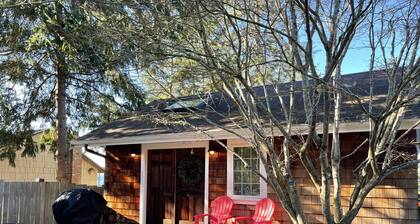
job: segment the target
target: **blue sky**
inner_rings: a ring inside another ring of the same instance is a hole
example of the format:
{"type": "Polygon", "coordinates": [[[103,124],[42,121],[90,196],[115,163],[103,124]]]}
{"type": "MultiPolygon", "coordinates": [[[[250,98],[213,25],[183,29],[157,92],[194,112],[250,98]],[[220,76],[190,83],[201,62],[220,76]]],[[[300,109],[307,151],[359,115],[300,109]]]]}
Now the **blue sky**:
{"type": "Polygon", "coordinates": [[[360,72],[367,71],[369,67],[370,53],[369,49],[363,48],[360,48],[356,49],[349,49],[349,51],[344,59],[341,69],[342,70],[342,74],[347,74],[360,72]]]}
{"type": "MultiPolygon", "coordinates": [[[[371,50],[368,44],[368,37],[362,33],[363,34],[356,34],[349,47],[342,63],[341,68],[341,74],[348,74],[362,72],[367,71],[369,68],[370,59],[371,55],[371,50]]],[[[319,72],[322,74],[325,66],[325,51],[323,48],[321,43],[318,38],[314,37],[313,41],[314,43],[314,52],[316,52],[314,58],[315,63],[319,72]]],[[[380,52],[377,49],[377,55],[378,57],[380,52]]]]}

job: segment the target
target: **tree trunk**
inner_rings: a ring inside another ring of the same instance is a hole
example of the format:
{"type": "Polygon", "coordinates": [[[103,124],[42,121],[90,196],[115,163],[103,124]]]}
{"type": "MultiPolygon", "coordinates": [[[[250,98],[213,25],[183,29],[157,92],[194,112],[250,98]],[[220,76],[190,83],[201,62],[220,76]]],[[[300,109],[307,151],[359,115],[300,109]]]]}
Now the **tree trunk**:
{"type": "MultiPolygon", "coordinates": [[[[58,182],[71,183],[71,165],[69,149],[67,142],[66,109],[66,84],[67,76],[66,61],[65,57],[61,51],[63,44],[62,38],[57,30],[53,29],[52,31],[55,35],[55,39],[56,73],[56,120],[57,142],[56,154],[57,170],[57,174],[56,178],[58,182]]],[[[63,6],[58,0],[55,4],[55,11],[56,9],[55,20],[61,25],[63,20],[62,16],[63,6]]]]}
{"type": "Polygon", "coordinates": [[[341,171],[340,162],[341,158],[340,135],[340,129],[339,131],[340,123],[341,97],[341,93],[338,89],[338,84],[340,77],[340,66],[337,66],[335,73],[334,71],[333,81],[334,103],[333,133],[332,134],[331,168],[333,185],[334,220],[337,224],[341,219],[343,214],[341,202],[341,178],[340,169],[341,171]]]}
{"type": "Polygon", "coordinates": [[[56,156],[57,166],[57,180],[61,182],[70,183],[71,181],[70,163],[68,146],[67,141],[66,111],[66,76],[61,64],[57,63],[56,102],[56,108],[57,112],[56,116],[57,146],[56,156]]]}

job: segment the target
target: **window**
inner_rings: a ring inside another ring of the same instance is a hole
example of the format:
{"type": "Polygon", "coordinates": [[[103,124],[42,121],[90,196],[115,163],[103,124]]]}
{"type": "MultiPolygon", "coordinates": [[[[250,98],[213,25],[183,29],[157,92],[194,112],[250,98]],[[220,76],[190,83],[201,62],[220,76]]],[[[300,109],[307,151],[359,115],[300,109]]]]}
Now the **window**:
{"type": "Polygon", "coordinates": [[[236,203],[247,204],[255,204],[258,200],[267,196],[267,185],[263,179],[259,177],[260,176],[251,170],[257,170],[262,176],[266,176],[265,171],[255,151],[244,142],[237,140],[228,140],[228,147],[241,157],[247,162],[249,167],[245,167],[243,162],[232,152],[228,151],[227,160],[227,193],[236,203]]]}
{"type": "Polygon", "coordinates": [[[233,177],[234,175],[233,183],[234,195],[256,196],[260,196],[260,185],[259,176],[251,170],[255,170],[259,171],[259,160],[256,151],[248,147],[238,147],[234,148],[234,152],[238,155],[243,158],[243,160],[247,163],[249,167],[245,167],[244,163],[238,156],[234,155],[233,158],[233,177]]]}
{"type": "Polygon", "coordinates": [[[89,175],[91,175],[95,174],[95,169],[93,168],[89,168],[87,172],[88,172],[89,175]]]}
{"type": "Polygon", "coordinates": [[[104,173],[97,173],[97,186],[99,187],[103,187],[104,185],[104,180],[105,178],[104,173]]]}

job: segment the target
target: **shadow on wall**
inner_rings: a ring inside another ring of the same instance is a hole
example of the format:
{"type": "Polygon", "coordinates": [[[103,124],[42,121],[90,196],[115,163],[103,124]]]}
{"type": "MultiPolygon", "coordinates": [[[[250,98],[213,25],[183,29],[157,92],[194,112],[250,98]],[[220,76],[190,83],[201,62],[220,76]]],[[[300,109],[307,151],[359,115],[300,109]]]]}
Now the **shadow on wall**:
{"type": "Polygon", "coordinates": [[[102,217],[102,224],[138,224],[138,222],[127,218],[117,212],[111,208],[107,207],[102,217]]]}

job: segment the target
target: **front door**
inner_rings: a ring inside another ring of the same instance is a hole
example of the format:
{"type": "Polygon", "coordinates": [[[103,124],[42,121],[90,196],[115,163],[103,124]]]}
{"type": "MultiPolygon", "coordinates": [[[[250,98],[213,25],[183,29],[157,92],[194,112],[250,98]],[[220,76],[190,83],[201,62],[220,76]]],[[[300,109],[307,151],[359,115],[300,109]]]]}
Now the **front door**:
{"type": "Polygon", "coordinates": [[[187,149],[153,150],[148,150],[148,179],[147,202],[147,215],[146,219],[148,224],[178,224],[180,220],[187,221],[193,221],[193,215],[203,213],[204,195],[204,159],[205,151],[202,147],[198,149],[187,149]]]}
{"type": "Polygon", "coordinates": [[[173,223],[175,216],[175,202],[174,198],[175,184],[175,175],[174,171],[176,164],[176,151],[172,150],[150,150],[148,157],[148,176],[147,209],[147,215],[146,219],[148,224],[154,224],[173,223]]]}
{"type": "Polygon", "coordinates": [[[183,149],[181,150],[177,150],[177,165],[176,198],[176,223],[180,223],[181,219],[185,223],[192,223],[194,215],[204,213],[204,163],[205,149],[183,149]]]}

